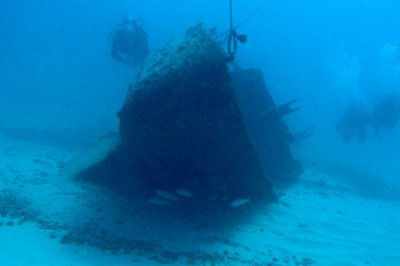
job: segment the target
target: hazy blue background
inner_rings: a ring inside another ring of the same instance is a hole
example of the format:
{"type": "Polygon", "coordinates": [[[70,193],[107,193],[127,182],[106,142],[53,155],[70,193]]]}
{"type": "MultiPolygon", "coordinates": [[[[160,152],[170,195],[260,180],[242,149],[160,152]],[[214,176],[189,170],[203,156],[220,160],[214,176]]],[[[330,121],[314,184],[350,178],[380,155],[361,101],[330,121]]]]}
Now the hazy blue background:
{"type": "MultiPolygon", "coordinates": [[[[304,159],[304,163],[317,163],[333,169],[338,169],[395,181],[400,177],[400,154],[399,125],[381,139],[370,138],[365,144],[359,144],[356,140],[345,146],[333,127],[351,100],[360,101],[370,108],[387,93],[393,91],[400,92],[400,55],[398,49],[400,45],[400,2],[395,0],[284,0],[262,1],[234,0],[234,18],[236,23],[241,22],[261,6],[261,10],[253,14],[238,31],[249,35],[249,42],[239,47],[238,60],[242,65],[262,68],[269,87],[278,104],[296,98],[304,108],[287,119],[289,125],[294,131],[310,126],[315,126],[316,132],[313,138],[295,147],[296,154],[304,159]]],[[[208,27],[216,26],[220,33],[228,29],[228,1],[202,0],[119,0],[21,1],[1,0],[0,5],[0,126],[45,129],[81,129],[107,131],[117,128],[118,121],[115,115],[123,102],[128,85],[134,80],[135,74],[133,70],[113,60],[110,55],[110,31],[125,16],[129,15],[143,20],[152,52],[164,45],[166,41],[198,22],[204,22],[208,27]]]]}

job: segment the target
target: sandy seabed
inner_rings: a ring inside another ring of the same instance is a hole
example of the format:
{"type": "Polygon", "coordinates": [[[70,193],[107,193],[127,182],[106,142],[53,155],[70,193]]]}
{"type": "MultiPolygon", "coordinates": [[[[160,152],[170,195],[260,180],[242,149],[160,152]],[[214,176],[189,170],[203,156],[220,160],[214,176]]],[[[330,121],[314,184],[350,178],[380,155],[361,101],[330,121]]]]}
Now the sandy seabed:
{"type": "MultiPolygon", "coordinates": [[[[160,208],[160,218],[156,212],[147,212],[146,208],[127,202],[104,189],[72,181],[70,176],[61,170],[64,163],[79,152],[79,148],[67,148],[54,145],[0,139],[0,265],[293,265],[400,265],[400,202],[367,198],[355,193],[353,188],[334,175],[312,167],[307,168],[299,178],[299,182],[292,186],[280,197],[278,202],[254,209],[241,221],[235,220],[212,226],[212,218],[205,217],[202,223],[193,223],[188,220],[170,221],[174,217],[168,215],[168,209],[174,206],[154,206],[160,208]]],[[[251,202],[231,211],[246,214],[251,202]]]]}

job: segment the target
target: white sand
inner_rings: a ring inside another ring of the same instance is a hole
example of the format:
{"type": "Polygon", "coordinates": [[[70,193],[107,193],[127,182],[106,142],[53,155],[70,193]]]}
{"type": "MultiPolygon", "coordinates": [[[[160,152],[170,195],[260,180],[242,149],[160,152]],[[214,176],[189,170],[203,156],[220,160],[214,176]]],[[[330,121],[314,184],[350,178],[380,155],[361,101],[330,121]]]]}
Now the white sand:
{"type": "MultiPolygon", "coordinates": [[[[316,169],[308,168],[300,178],[299,183],[289,188],[278,202],[258,209],[250,218],[234,225],[228,224],[226,230],[202,228],[190,229],[196,225],[185,225],[184,221],[176,222],[172,225],[158,226],[148,221],[149,217],[141,217],[141,211],[124,206],[119,200],[110,201],[106,194],[99,189],[81,186],[59,171],[59,164],[76,154],[78,150],[71,150],[39,144],[5,141],[0,142],[0,190],[6,189],[15,193],[16,197],[28,199],[33,208],[39,210],[39,218],[19,224],[21,217],[0,217],[0,265],[158,265],[161,261],[155,257],[167,258],[165,254],[158,257],[158,248],[147,250],[138,244],[139,256],[134,248],[129,255],[119,251],[114,254],[89,245],[61,244],[60,241],[70,228],[87,224],[113,228],[115,236],[144,241],[181,256],[179,260],[163,261],[165,263],[182,265],[188,263],[209,265],[210,259],[203,256],[216,254],[218,265],[265,265],[269,262],[273,265],[400,265],[400,202],[367,199],[354,193],[354,189],[344,184],[342,180],[316,169]],[[13,225],[6,225],[8,221],[13,221],[13,225]],[[306,264],[311,260],[315,264],[306,264]]],[[[237,211],[243,211],[240,206],[237,211]]]]}

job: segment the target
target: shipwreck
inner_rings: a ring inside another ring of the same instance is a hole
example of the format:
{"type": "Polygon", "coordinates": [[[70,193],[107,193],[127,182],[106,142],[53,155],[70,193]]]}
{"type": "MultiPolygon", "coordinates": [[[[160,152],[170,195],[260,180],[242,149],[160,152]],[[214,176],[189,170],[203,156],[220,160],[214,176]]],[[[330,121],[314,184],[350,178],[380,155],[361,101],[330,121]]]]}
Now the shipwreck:
{"type": "Polygon", "coordinates": [[[210,206],[228,207],[260,201],[272,201],[276,199],[275,189],[281,189],[294,182],[301,170],[299,162],[294,159],[290,148],[291,134],[282,117],[291,111],[289,104],[277,106],[269,93],[260,70],[256,69],[230,69],[227,55],[220,47],[214,37],[202,24],[190,28],[181,36],[172,40],[150,58],[130,88],[125,101],[118,115],[120,122],[119,131],[117,135],[118,141],[110,141],[114,147],[101,160],[77,173],[76,178],[109,187],[123,195],[141,199],[150,204],[175,206],[180,205],[190,208],[210,206]]]}

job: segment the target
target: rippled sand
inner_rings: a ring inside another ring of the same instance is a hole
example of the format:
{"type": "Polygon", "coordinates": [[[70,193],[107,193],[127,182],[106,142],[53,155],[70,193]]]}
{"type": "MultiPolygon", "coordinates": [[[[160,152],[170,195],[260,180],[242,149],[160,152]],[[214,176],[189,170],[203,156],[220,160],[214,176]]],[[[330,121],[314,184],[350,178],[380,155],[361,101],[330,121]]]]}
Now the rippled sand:
{"type": "Polygon", "coordinates": [[[168,208],[174,206],[157,206],[150,213],[146,207],[130,203],[110,195],[109,191],[72,181],[69,175],[62,172],[60,167],[81,150],[50,146],[46,144],[0,140],[0,265],[169,265],[287,265],[399,265],[400,257],[400,202],[366,198],[355,193],[355,189],[338,178],[315,168],[308,168],[300,178],[299,182],[285,191],[277,203],[252,208],[251,203],[232,209],[231,218],[217,225],[212,224],[215,217],[204,218],[201,223],[195,223],[190,218],[177,221],[168,208]]]}

